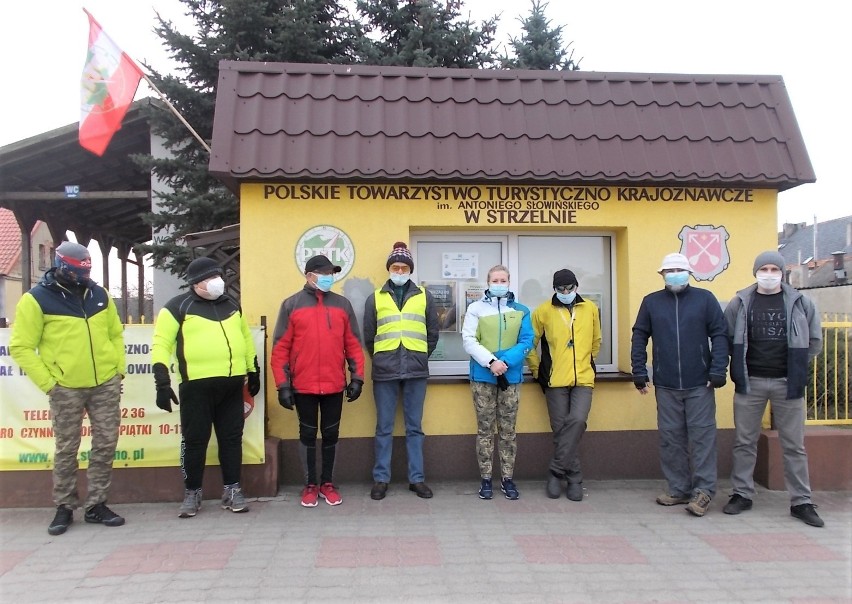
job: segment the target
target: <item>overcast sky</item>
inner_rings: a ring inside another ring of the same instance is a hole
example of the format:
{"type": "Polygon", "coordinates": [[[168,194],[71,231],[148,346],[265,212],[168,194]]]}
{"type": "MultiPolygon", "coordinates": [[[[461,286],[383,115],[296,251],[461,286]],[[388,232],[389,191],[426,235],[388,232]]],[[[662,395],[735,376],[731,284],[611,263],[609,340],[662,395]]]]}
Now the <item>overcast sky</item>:
{"type": "MultiPolygon", "coordinates": [[[[817,178],[817,184],[802,185],[780,195],[778,222],[812,222],[815,215],[820,221],[852,214],[848,177],[852,166],[852,112],[847,104],[852,95],[852,1],[813,0],[805,3],[788,0],[716,0],[712,2],[691,2],[683,0],[552,0],[546,12],[554,25],[564,24],[564,41],[571,41],[583,70],[665,73],[783,75],[817,178]]],[[[159,39],[152,33],[155,9],[166,17],[188,25],[179,0],[22,0],[3,2],[4,34],[0,37],[5,85],[0,99],[3,121],[0,131],[0,146],[79,120],[79,81],[86,53],[88,22],[81,8],[85,6],[120,47],[139,62],[147,62],[166,72],[171,65],[159,39]]],[[[518,33],[518,15],[529,11],[525,0],[466,0],[465,7],[476,19],[502,12],[500,42],[505,42],[510,32],[518,33]]],[[[136,98],[154,95],[143,81],[136,98]]]]}

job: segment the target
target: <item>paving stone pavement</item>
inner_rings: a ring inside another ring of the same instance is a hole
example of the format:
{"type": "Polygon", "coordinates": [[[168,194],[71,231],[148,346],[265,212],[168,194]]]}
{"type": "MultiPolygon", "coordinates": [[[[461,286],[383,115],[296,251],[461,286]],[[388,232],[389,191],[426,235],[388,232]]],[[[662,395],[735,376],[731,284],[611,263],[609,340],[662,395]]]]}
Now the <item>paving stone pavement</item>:
{"type": "Polygon", "coordinates": [[[759,490],[752,510],[735,517],[721,513],[729,491],[721,489],[705,518],[692,517],[682,506],[662,507],[653,502],[663,485],[658,481],[586,481],[583,502],[547,499],[543,482],[518,481],[521,499],[481,501],[476,494],[478,484],[457,482],[433,483],[434,499],[421,501],[402,483],[393,483],[384,501],[371,501],[368,484],[340,484],[343,505],[301,508],[296,486],[283,487],[278,497],[250,500],[251,512],[240,514],[223,511],[216,500],[207,500],[196,518],[178,519],[178,503],[112,505],[127,521],[125,526],[112,528],[84,523],[79,509],[66,535],[47,535],[53,509],[0,509],[0,602],[158,603],[163,602],[439,602],[551,603],[564,602],[642,603],[693,602],[763,602],[805,604],[852,602],[852,492],[816,492],[813,498],[827,527],[814,529],[791,517],[786,492],[759,490]]]}

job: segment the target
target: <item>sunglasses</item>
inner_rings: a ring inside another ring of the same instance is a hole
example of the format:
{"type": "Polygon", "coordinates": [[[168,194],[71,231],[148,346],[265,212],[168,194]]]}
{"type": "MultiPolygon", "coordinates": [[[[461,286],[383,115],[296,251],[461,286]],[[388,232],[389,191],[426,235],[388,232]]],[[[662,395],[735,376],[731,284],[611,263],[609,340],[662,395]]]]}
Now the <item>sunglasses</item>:
{"type": "Polygon", "coordinates": [[[576,285],[569,285],[565,286],[558,286],[554,287],[554,290],[559,293],[570,293],[576,289],[576,285]]]}

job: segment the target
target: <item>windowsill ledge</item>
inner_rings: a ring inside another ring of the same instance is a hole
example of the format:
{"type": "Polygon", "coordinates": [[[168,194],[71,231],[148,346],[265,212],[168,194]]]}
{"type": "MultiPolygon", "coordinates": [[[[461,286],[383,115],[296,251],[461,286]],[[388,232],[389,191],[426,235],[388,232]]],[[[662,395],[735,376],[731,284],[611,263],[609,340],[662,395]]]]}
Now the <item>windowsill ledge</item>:
{"type": "MultiPolygon", "coordinates": [[[[632,382],[632,374],[621,372],[597,372],[595,379],[596,383],[632,382]]],[[[465,376],[442,376],[430,376],[427,382],[437,384],[469,384],[469,379],[465,376]]],[[[537,383],[530,375],[524,375],[524,383],[537,383]]]]}

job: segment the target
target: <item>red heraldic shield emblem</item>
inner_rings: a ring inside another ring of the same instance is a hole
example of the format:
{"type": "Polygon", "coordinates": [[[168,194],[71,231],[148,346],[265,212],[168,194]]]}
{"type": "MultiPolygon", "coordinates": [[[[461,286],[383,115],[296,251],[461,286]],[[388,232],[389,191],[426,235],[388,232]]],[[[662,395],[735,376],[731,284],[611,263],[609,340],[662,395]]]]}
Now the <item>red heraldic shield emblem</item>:
{"type": "Polygon", "coordinates": [[[693,276],[696,281],[711,281],[729,266],[730,258],[727,246],[729,235],[724,226],[715,227],[710,225],[697,225],[692,227],[684,226],[677,237],[682,241],[680,252],[686,256],[693,269],[693,276]]]}

